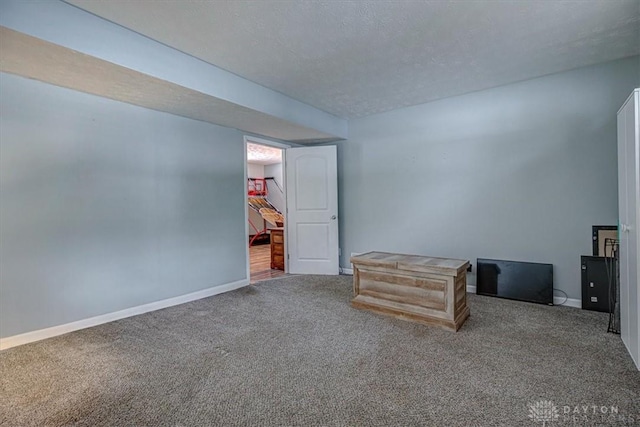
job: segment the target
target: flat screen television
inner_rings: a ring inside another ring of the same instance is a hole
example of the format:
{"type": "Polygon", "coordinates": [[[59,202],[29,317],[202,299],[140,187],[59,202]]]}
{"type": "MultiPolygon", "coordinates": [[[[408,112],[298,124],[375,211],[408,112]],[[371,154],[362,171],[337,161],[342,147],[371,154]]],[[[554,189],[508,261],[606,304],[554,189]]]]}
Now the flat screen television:
{"type": "Polygon", "coordinates": [[[477,259],[477,294],[545,304],[553,305],[553,264],[548,264],[486,259],[477,259]]]}

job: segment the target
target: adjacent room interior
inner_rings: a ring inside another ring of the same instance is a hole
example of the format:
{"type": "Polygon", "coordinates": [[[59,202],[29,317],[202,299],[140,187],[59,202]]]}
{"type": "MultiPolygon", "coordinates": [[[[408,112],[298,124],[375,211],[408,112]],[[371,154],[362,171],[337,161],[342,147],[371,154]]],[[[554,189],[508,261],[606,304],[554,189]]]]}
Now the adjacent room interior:
{"type": "Polygon", "coordinates": [[[247,142],[247,168],[248,236],[250,271],[250,280],[252,284],[264,280],[283,276],[285,272],[285,255],[284,244],[285,218],[283,214],[286,209],[286,196],[284,190],[283,161],[283,149],[254,142],[247,142]]]}
{"type": "Polygon", "coordinates": [[[640,125],[640,4],[639,0],[533,1],[211,1],[121,2],[85,0],[43,1],[0,0],[0,426],[124,425],[422,426],[635,425],[640,418],[640,295],[638,288],[640,125]]]}

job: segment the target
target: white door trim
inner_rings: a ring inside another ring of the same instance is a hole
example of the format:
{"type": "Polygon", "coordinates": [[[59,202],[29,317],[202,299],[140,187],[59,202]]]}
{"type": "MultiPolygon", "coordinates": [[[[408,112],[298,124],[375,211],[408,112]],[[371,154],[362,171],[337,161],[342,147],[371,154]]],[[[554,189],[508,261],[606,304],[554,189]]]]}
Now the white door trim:
{"type": "MultiPolygon", "coordinates": [[[[245,228],[244,239],[246,263],[246,276],[248,281],[250,282],[250,252],[247,237],[249,233],[248,219],[248,204],[247,181],[248,177],[247,164],[247,144],[252,143],[280,148],[283,150],[282,159],[282,163],[283,177],[286,170],[285,157],[284,149],[290,148],[295,145],[288,145],[283,143],[249,135],[244,135],[243,140],[244,154],[244,206],[245,228]]],[[[286,212],[285,214],[284,233],[285,265],[285,273],[289,271],[287,253],[287,229],[286,212]]],[[[282,182],[286,206],[287,191],[286,186],[286,180],[285,178],[282,182]]]]}

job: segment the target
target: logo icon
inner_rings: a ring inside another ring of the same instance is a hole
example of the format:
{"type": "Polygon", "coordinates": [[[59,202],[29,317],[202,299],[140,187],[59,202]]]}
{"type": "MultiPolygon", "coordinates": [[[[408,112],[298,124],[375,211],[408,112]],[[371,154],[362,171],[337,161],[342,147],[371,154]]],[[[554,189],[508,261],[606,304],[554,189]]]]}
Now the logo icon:
{"type": "Polygon", "coordinates": [[[542,422],[543,427],[547,425],[547,423],[555,421],[560,417],[559,412],[557,408],[552,401],[545,400],[541,400],[529,405],[529,416],[533,421],[538,422],[542,422]]]}

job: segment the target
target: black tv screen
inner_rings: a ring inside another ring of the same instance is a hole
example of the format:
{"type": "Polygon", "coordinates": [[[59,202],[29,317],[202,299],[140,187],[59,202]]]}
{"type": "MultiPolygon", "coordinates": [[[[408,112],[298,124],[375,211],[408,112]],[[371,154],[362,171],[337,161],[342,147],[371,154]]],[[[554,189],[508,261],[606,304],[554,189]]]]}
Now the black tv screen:
{"type": "Polygon", "coordinates": [[[553,305],[553,268],[552,264],[485,259],[477,259],[477,294],[493,296],[517,300],[553,305]]]}

